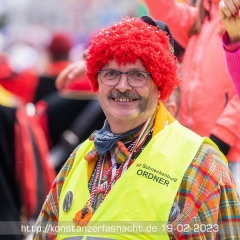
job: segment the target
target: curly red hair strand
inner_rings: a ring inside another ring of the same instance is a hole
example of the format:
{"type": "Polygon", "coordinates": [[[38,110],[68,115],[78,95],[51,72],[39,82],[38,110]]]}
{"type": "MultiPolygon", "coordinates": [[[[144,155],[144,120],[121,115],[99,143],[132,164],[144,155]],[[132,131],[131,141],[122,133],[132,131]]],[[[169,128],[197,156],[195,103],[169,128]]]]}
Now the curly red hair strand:
{"type": "Polygon", "coordinates": [[[160,99],[164,100],[168,99],[173,90],[179,85],[180,81],[178,74],[178,66],[177,61],[171,50],[171,46],[169,42],[169,39],[165,32],[161,31],[157,27],[149,25],[139,18],[132,18],[126,17],[119,22],[114,24],[111,26],[103,29],[95,36],[93,38],[86,57],[87,75],[95,92],[98,90],[97,73],[101,68],[111,60],[116,60],[118,64],[135,63],[137,59],[140,59],[147,70],[151,75],[154,82],[158,87],[160,91],[160,99]]]}

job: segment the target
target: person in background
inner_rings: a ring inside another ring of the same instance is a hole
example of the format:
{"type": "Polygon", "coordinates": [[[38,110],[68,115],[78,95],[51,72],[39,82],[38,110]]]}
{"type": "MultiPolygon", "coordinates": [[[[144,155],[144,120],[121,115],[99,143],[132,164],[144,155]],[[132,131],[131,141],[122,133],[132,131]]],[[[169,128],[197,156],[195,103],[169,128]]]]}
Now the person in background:
{"type": "Polygon", "coordinates": [[[63,88],[73,81],[73,80],[83,76],[85,76],[86,71],[85,60],[85,59],[69,64],[63,71],[61,71],[56,80],[56,85],[57,89],[61,89],[63,88]]]}
{"type": "MultiPolygon", "coordinates": [[[[44,76],[40,77],[40,87],[37,96],[38,101],[36,103],[36,114],[43,129],[47,140],[51,158],[57,172],[61,169],[62,165],[72,151],[78,144],[86,139],[94,130],[102,127],[105,119],[105,117],[98,103],[96,94],[91,91],[91,87],[86,76],[80,75],[67,84],[61,89],[57,89],[55,85],[55,81],[59,73],[64,69],[72,65],[68,58],[69,51],[72,45],[71,37],[67,34],[62,32],[58,32],[53,34],[52,40],[48,47],[52,60],[44,76]],[[93,108],[93,111],[88,111],[88,108],[93,108]],[[65,114],[64,118],[61,116],[63,111],[65,114]],[[95,119],[99,119],[96,123],[95,119]]],[[[87,40],[82,51],[82,55],[85,55],[84,49],[89,45],[89,40],[87,40]]]]}
{"type": "MultiPolygon", "coordinates": [[[[25,66],[22,68],[18,67],[17,68],[18,64],[14,64],[14,61],[13,61],[11,55],[7,55],[2,53],[0,53],[0,85],[5,89],[13,94],[21,100],[22,104],[26,105],[27,103],[32,102],[33,102],[36,89],[39,82],[38,78],[35,72],[32,68],[32,67],[25,66]]],[[[20,46],[20,50],[21,52],[25,50],[25,45],[22,50],[20,46]]],[[[17,61],[21,61],[21,57],[17,61]]],[[[28,57],[31,57],[31,53],[30,56],[28,57]]]]}
{"type": "Polygon", "coordinates": [[[47,95],[53,92],[56,92],[57,90],[55,86],[55,81],[60,72],[70,64],[69,55],[70,50],[73,46],[73,39],[69,33],[61,31],[57,31],[52,33],[52,36],[50,41],[46,48],[48,59],[45,71],[39,76],[39,82],[37,86],[35,94],[34,103],[35,103],[40,100],[47,95]]]}
{"type": "Polygon", "coordinates": [[[230,0],[226,1],[222,0],[219,3],[219,9],[222,21],[223,24],[226,30],[222,37],[224,53],[225,53],[226,61],[229,72],[231,76],[237,92],[237,93],[240,98],[240,14],[239,16],[240,3],[234,3],[237,1],[230,0]]]}
{"type": "MultiPolygon", "coordinates": [[[[174,38],[174,53],[176,56],[178,60],[179,64],[181,64],[183,59],[184,51],[185,53],[185,48],[183,48],[174,38]]],[[[195,6],[196,2],[196,0],[175,0],[180,3],[185,3],[189,5],[190,6],[195,6]]]]}
{"type": "Polygon", "coordinates": [[[183,126],[167,111],[161,101],[168,99],[173,90],[179,85],[178,64],[172,50],[173,39],[166,24],[153,21],[150,17],[144,16],[140,18],[126,18],[103,29],[93,39],[86,56],[86,70],[93,89],[97,94],[101,106],[106,116],[106,120],[103,128],[95,132],[74,150],[57,177],[41,211],[35,227],[44,231],[35,232],[34,239],[104,239],[138,239],[142,238],[162,240],[169,239],[240,239],[239,219],[235,217],[240,214],[240,204],[226,159],[210,139],[201,137],[183,126]],[[158,232],[130,231],[135,224],[156,224],[158,232]],[[109,224],[113,227],[130,228],[129,232],[104,231],[109,224]],[[93,236],[89,231],[81,231],[81,227],[99,227],[93,236]],[[73,230],[64,233],[64,228],[73,230]],[[185,230],[181,230],[181,226],[186,226],[185,230]],[[54,231],[54,229],[62,229],[62,231],[54,231]]]}
{"type": "MultiPolygon", "coordinates": [[[[183,3],[178,3],[174,0],[164,1],[166,0],[144,0],[149,9],[149,12],[153,18],[165,21],[169,26],[172,32],[174,38],[185,50],[180,70],[182,78],[181,89],[182,94],[181,105],[179,110],[178,119],[181,124],[202,136],[208,136],[217,144],[220,149],[226,156],[229,162],[240,162],[240,103],[228,72],[226,65],[222,48],[221,37],[223,30],[218,9],[219,0],[197,0],[196,7],[183,3]]],[[[235,180],[238,177],[234,176],[235,180]]]]}
{"type": "Polygon", "coordinates": [[[48,158],[48,150],[46,140],[39,124],[35,117],[31,114],[31,106],[23,104],[22,99],[5,89],[0,84],[0,154],[1,158],[0,165],[0,186],[1,190],[0,207],[0,240],[22,240],[24,234],[21,230],[21,224],[30,224],[32,220],[36,220],[36,214],[40,209],[55,177],[55,172],[48,158]]]}
{"type": "MultiPolygon", "coordinates": [[[[219,10],[222,21],[224,26],[226,30],[223,34],[222,39],[224,52],[225,54],[227,66],[239,98],[240,96],[240,17],[239,15],[240,3],[237,4],[235,1],[229,0],[221,0],[219,3],[219,10]]],[[[239,196],[240,196],[240,162],[229,162],[229,166],[232,172],[236,182],[239,196]]]]}

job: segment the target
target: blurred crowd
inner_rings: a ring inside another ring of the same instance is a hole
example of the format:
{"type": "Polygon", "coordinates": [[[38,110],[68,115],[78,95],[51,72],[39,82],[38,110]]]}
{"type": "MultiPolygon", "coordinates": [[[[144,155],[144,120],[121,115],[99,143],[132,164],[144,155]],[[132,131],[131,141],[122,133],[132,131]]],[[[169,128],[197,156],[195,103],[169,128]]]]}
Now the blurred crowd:
{"type": "MultiPolygon", "coordinates": [[[[77,36],[72,29],[60,28],[37,26],[33,32],[45,39],[37,44],[27,40],[35,38],[24,32],[24,36],[14,39],[10,39],[6,32],[8,22],[6,18],[0,27],[0,153],[1,157],[0,166],[0,185],[3,193],[0,203],[0,221],[15,221],[16,223],[34,221],[38,214],[56,175],[73,149],[91,134],[95,130],[100,129],[105,121],[105,117],[84,73],[84,57],[93,35],[101,29],[101,25],[97,26],[88,25],[89,29],[80,30],[77,36]],[[68,79],[62,80],[68,73],[68,79]],[[57,88],[56,81],[57,77],[59,82],[57,88]]],[[[177,0],[138,0],[128,8],[125,0],[122,8],[126,8],[125,13],[121,12],[122,16],[113,9],[122,7],[112,1],[105,1],[104,8],[110,8],[112,16],[104,13],[90,16],[104,25],[125,16],[138,17],[145,14],[149,14],[156,20],[162,20],[168,24],[175,40],[174,53],[179,62],[179,74],[182,80],[180,87],[176,89],[167,102],[164,103],[172,115],[178,119],[180,123],[202,136],[210,137],[227,157],[240,195],[240,104],[226,66],[222,46],[221,37],[225,30],[221,22],[218,6],[219,0],[177,0]]],[[[86,1],[85,6],[88,10],[97,6],[96,1],[86,1]]],[[[9,224],[13,234],[12,239],[22,239],[21,235],[14,234],[15,225],[9,224]]],[[[0,239],[10,239],[8,235],[0,239]]],[[[84,21],[78,23],[74,23],[78,25],[84,24],[84,21]]],[[[82,0],[81,6],[85,5],[82,0]]]]}

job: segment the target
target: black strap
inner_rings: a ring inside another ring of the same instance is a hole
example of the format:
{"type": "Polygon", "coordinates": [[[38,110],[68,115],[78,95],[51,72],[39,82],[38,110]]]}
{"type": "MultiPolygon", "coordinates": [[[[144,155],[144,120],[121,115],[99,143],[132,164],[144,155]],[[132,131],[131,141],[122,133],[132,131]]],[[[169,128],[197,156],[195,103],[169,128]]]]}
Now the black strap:
{"type": "Polygon", "coordinates": [[[50,153],[50,157],[54,167],[57,167],[64,163],[65,160],[69,153],[73,151],[80,142],[79,138],[80,139],[82,139],[82,137],[93,123],[94,121],[98,121],[98,117],[101,113],[102,115],[102,110],[98,100],[91,100],[79,114],[68,129],[63,132],[59,141],[51,150],[50,153]]]}

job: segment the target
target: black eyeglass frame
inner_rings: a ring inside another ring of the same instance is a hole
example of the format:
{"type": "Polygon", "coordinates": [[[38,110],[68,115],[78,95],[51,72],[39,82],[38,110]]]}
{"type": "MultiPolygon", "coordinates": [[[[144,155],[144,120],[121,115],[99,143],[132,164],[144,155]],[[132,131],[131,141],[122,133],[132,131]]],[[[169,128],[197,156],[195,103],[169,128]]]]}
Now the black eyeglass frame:
{"type": "Polygon", "coordinates": [[[147,74],[147,76],[146,80],[144,84],[140,86],[132,86],[129,82],[130,79],[131,78],[127,77],[127,81],[130,86],[133,87],[143,87],[146,83],[149,78],[150,76],[151,78],[151,73],[149,72],[142,71],[138,70],[134,70],[126,72],[122,72],[114,69],[105,69],[103,70],[98,70],[98,72],[97,72],[100,76],[101,81],[104,85],[109,86],[117,86],[119,83],[121,79],[122,74],[126,74],[134,72],[145,73],[147,74]],[[103,82],[101,75],[102,71],[103,72],[108,70],[112,70],[117,72],[120,73],[119,78],[117,83],[113,85],[109,85],[103,82]]]}

